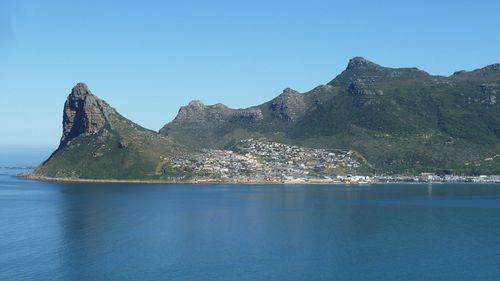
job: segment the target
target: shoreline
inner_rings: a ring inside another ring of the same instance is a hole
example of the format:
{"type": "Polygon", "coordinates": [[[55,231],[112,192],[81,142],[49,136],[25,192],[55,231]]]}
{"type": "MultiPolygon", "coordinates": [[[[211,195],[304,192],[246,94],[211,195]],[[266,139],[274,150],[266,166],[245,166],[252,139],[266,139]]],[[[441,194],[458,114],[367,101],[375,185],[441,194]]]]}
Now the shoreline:
{"type": "Polygon", "coordinates": [[[271,181],[227,181],[205,180],[174,181],[170,180],[141,180],[105,179],[88,179],[66,178],[59,178],[39,176],[35,176],[31,174],[18,174],[17,177],[29,180],[45,182],[72,183],[76,184],[81,183],[94,183],[113,184],[117,183],[130,184],[185,184],[198,185],[196,184],[227,185],[237,184],[246,185],[330,185],[353,186],[381,185],[384,184],[426,184],[430,185],[435,184],[500,184],[497,182],[476,182],[454,181],[391,181],[385,182],[381,181],[365,182],[337,182],[315,181],[314,180],[308,181],[285,181],[281,182],[271,181]]]}
{"type": "Polygon", "coordinates": [[[260,181],[225,181],[203,180],[178,181],[160,180],[131,180],[109,179],[81,179],[59,178],[35,176],[28,174],[19,174],[16,176],[28,180],[47,182],[72,183],[107,183],[111,184],[113,183],[136,184],[194,184],[192,185],[201,184],[217,184],[221,185],[226,184],[260,185],[284,185],[282,184],[297,185],[303,184],[310,185],[362,185],[375,184],[373,183],[347,183],[343,182],[339,183],[335,182],[282,182],[260,181]]]}

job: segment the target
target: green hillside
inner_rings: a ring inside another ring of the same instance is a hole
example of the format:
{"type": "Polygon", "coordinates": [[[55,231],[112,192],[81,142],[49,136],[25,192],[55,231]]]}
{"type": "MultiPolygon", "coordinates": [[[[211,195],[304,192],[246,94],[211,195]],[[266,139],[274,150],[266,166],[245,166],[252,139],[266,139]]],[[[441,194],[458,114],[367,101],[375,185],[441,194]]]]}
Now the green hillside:
{"type": "Polygon", "coordinates": [[[377,173],[393,173],[448,172],[472,174],[500,174],[500,157],[495,157],[500,151],[500,108],[495,99],[500,92],[500,72],[498,63],[470,72],[460,71],[449,77],[433,76],[415,68],[391,68],[383,67],[359,57],[350,60],[347,69],[329,83],[302,94],[288,89],[271,101],[252,108],[240,110],[229,109],[221,105],[207,106],[197,102],[180,109],[178,117],[161,129],[160,133],[193,148],[220,148],[229,147],[240,139],[259,136],[275,141],[317,148],[350,149],[362,154],[375,168],[377,173]],[[244,111],[252,111],[252,118],[245,118],[244,111]]]}

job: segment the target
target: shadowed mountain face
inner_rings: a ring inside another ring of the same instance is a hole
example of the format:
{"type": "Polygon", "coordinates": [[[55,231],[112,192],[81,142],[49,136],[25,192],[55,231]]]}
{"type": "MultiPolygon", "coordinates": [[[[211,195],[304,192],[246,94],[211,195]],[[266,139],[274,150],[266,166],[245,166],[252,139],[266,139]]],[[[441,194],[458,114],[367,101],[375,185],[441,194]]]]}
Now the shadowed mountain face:
{"type": "Polygon", "coordinates": [[[347,68],[330,82],[303,94],[288,89],[271,101],[251,108],[234,110],[221,105],[207,106],[194,101],[180,110],[176,118],[161,129],[160,133],[193,148],[219,148],[230,147],[238,140],[251,137],[263,137],[275,141],[319,148],[351,149],[360,153],[375,167],[377,172],[411,173],[443,171],[453,171],[457,173],[500,173],[500,157],[495,157],[500,151],[500,109],[496,99],[500,92],[500,77],[499,64],[494,64],[471,72],[461,71],[449,77],[434,76],[416,68],[390,68],[381,66],[357,56],[349,61],[347,68]],[[252,112],[253,118],[235,118],[235,112],[252,112]]]}
{"type": "Polygon", "coordinates": [[[120,115],[116,110],[90,92],[86,84],[80,83],[73,88],[66,101],[63,113],[63,133],[59,147],[45,163],[36,169],[33,175],[39,177],[102,179],[166,179],[170,176],[185,178],[186,171],[176,167],[190,162],[193,155],[204,149],[230,149],[236,151],[241,140],[253,138],[305,147],[351,151],[375,173],[416,174],[422,172],[448,172],[472,174],[500,174],[500,105],[496,102],[500,91],[500,66],[495,64],[471,72],[460,71],[449,77],[433,76],[415,68],[390,68],[381,66],[360,57],[351,59],[345,70],[331,81],[303,94],[288,88],[275,98],[263,104],[245,109],[231,109],[222,104],[206,105],[199,101],[193,101],[180,109],[176,118],[157,133],[143,128],[120,115]]]}
{"type": "Polygon", "coordinates": [[[81,135],[88,135],[97,133],[102,129],[106,123],[109,123],[108,117],[112,109],[104,102],[93,95],[85,84],[79,82],[72,90],[64,106],[63,123],[63,134],[59,148],[63,147],[71,140],[81,135]]]}

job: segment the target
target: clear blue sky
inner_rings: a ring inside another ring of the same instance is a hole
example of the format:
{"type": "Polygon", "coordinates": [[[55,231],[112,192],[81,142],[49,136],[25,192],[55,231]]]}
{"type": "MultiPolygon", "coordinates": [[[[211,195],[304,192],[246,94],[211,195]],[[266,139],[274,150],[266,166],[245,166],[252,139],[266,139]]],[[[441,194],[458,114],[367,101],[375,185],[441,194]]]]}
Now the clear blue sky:
{"type": "Polygon", "coordinates": [[[500,1],[278,1],[217,1],[102,1],[0,0],[0,147],[56,147],[60,138],[63,103],[72,86],[79,81],[86,82],[95,94],[107,101],[125,116],[148,128],[157,130],[174,117],[179,107],[197,98],[208,104],[222,102],[232,107],[246,107],[264,102],[279,94],[283,88],[290,87],[302,92],[327,82],[343,70],[351,57],[362,56],[385,66],[415,66],[434,74],[448,75],[459,69],[470,70],[500,61],[500,1]]]}

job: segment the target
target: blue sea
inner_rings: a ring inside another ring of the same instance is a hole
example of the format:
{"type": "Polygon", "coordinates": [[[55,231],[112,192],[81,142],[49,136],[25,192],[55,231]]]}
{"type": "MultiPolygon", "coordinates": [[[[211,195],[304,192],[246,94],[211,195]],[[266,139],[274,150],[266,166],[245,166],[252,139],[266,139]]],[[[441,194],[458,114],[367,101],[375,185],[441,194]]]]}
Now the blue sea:
{"type": "Polygon", "coordinates": [[[1,168],[0,173],[0,280],[247,280],[500,280],[500,185],[447,184],[421,185],[400,184],[355,186],[298,185],[223,185],[113,184],[75,184],[40,182],[17,178],[14,174],[24,171],[1,168]]]}

